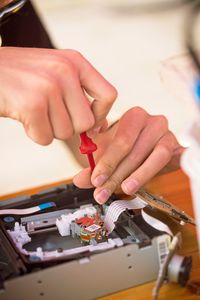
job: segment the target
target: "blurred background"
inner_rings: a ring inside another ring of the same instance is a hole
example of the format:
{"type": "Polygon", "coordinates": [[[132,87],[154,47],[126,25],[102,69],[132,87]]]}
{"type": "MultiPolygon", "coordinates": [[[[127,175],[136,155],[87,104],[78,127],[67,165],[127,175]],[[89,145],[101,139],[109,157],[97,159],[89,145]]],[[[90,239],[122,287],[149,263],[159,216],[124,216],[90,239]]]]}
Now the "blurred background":
{"type": "MultiPolygon", "coordinates": [[[[184,41],[184,30],[186,7],[175,7],[171,9],[166,8],[163,12],[156,10],[139,11],[134,9],[133,5],[144,1],[118,0],[34,0],[32,2],[40,15],[53,41],[58,48],[69,48],[78,50],[118,89],[119,95],[118,99],[112,110],[111,118],[122,115],[129,107],[140,106],[152,114],[163,114],[169,119],[169,126],[183,144],[188,144],[183,135],[188,123],[195,115],[194,110],[190,104],[174,96],[173,91],[168,91],[161,82],[159,72],[161,62],[175,55],[185,52],[184,41]]],[[[0,195],[72,177],[80,168],[64,145],[58,141],[54,141],[52,145],[45,147],[36,145],[30,140],[26,136],[21,125],[14,121],[0,118],[0,134],[1,142],[0,153],[1,157],[0,178],[0,195]]]]}

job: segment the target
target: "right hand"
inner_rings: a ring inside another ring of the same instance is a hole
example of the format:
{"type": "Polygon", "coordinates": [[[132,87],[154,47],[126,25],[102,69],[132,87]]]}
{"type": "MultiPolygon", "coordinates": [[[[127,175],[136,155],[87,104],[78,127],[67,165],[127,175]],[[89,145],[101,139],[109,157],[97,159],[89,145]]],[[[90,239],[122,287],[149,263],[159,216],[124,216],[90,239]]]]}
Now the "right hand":
{"type": "Polygon", "coordinates": [[[92,173],[90,168],[86,168],[74,177],[73,181],[75,185],[81,188],[95,187],[94,194],[95,200],[100,204],[105,203],[115,190],[121,185],[121,188],[125,194],[132,195],[153,177],[157,174],[175,170],[179,167],[179,161],[184,149],[178,142],[175,136],[169,129],[167,119],[163,116],[154,116],[149,114],[143,109],[139,107],[133,107],[122,116],[119,121],[105,131],[97,135],[94,141],[98,146],[98,150],[94,152],[96,165],[92,173]]]}
{"type": "Polygon", "coordinates": [[[46,145],[52,142],[53,138],[64,140],[68,139],[74,134],[101,127],[117,95],[116,89],[108,82],[103,77],[81,54],[73,50],[64,50],[44,49],[26,48],[2,47],[0,50],[0,117],[9,117],[22,122],[28,136],[34,141],[42,145],[46,145]],[[94,99],[91,104],[86,95],[85,91],[94,99]]]}

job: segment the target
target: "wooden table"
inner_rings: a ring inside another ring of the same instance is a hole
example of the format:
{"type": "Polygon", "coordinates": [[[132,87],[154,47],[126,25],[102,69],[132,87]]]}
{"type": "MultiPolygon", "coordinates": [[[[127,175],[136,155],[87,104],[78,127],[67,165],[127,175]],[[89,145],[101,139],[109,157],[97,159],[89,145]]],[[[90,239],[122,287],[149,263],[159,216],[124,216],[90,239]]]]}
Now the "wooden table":
{"type": "MultiPolygon", "coordinates": [[[[161,195],[189,214],[193,216],[193,213],[191,197],[188,179],[181,171],[177,171],[172,173],[155,178],[146,186],[148,190],[158,195],[161,195]]],[[[180,254],[187,255],[191,255],[193,259],[193,265],[191,277],[192,280],[200,280],[200,264],[197,245],[197,241],[196,236],[195,227],[191,225],[185,225],[181,230],[183,234],[183,245],[180,254]]],[[[151,295],[154,284],[153,282],[130,289],[111,295],[101,298],[101,300],[145,300],[152,299],[151,295]]],[[[189,292],[187,288],[182,288],[175,284],[168,284],[163,286],[160,292],[159,296],[159,300],[180,300],[187,300],[200,299],[200,296],[196,296],[189,292]]],[[[37,192],[38,190],[55,186],[59,184],[65,183],[68,181],[62,181],[50,185],[37,188],[15,194],[5,196],[0,198],[0,200],[5,200],[11,197],[23,194],[32,194],[37,192]]]]}

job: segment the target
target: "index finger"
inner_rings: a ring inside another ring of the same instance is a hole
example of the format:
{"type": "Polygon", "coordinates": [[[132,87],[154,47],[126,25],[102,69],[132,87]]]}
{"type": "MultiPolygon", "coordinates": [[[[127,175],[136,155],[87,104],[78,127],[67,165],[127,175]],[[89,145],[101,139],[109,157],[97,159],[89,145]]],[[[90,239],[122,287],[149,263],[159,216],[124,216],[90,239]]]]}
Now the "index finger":
{"type": "Polygon", "coordinates": [[[105,79],[81,54],[75,51],[71,50],[70,53],[67,49],[68,57],[71,56],[73,61],[77,68],[79,73],[79,77],[81,85],[90,96],[94,99],[91,105],[92,110],[95,118],[95,128],[105,119],[117,97],[117,92],[116,88],[105,79]]]}
{"type": "Polygon", "coordinates": [[[136,107],[131,109],[124,114],[120,120],[118,126],[117,130],[113,139],[106,150],[103,154],[98,161],[96,166],[92,174],[91,180],[94,186],[97,187],[101,186],[112,174],[120,163],[129,153],[133,147],[137,140],[142,130],[145,128],[148,115],[145,111],[141,109],[136,107]]]}

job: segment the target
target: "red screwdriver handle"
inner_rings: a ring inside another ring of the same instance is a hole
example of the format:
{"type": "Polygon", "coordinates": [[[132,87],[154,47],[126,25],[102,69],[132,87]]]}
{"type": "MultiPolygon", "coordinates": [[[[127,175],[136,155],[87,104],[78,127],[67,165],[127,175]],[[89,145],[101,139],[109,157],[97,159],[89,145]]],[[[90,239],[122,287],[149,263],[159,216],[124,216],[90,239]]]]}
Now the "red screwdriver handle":
{"type": "Polygon", "coordinates": [[[91,170],[92,171],[94,170],[95,164],[93,156],[93,151],[94,153],[97,149],[97,145],[92,141],[92,139],[87,136],[86,132],[84,132],[80,134],[81,143],[79,148],[81,153],[87,155],[91,170]]]}

